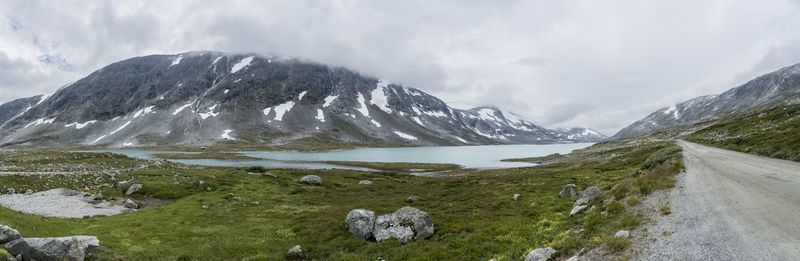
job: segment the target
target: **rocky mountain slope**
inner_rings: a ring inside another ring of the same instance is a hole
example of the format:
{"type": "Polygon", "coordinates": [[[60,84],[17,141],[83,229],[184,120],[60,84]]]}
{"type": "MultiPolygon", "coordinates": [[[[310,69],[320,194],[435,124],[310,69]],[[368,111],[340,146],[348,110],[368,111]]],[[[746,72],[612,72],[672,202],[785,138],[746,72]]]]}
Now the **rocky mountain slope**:
{"type": "Polygon", "coordinates": [[[642,136],[664,129],[695,124],[699,122],[716,120],[740,113],[768,108],[772,106],[784,104],[795,104],[800,102],[800,63],[756,78],[742,85],[718,95],[700,96],[657,111],[623,129],[610,139],[622,139],[642,136]]]}
{"type": "Polygon", "coordinates": [[[482,107],[466,110],[454,109],[441,100],[422,91],[362,75],[354,71],[281,56],[266,56],[250,54],[232,54],[206,51],[171,55],[156,55],[133,58],[109,65],[45,97],[38,96],[11,102],[0,106],[0,144],[118,146],[173,145],[205,145],[220,142],[255,144],[285,144],[303,141],[358,144],[433,145],[548,143],[597,141],[606,137],[590,129],[577,128],[568,130],[543,128],[493,107],[482,107]]]}

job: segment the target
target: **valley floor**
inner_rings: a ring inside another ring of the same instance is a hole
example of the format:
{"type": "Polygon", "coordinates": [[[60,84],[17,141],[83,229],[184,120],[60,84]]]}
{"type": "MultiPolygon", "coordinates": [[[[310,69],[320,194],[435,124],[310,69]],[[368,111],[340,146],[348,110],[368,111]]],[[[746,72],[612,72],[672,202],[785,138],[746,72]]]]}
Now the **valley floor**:
{"type": "Polygon", "coordinates": [[[45,217],[27,214],[0,207],[0,223],[16,228],[25,236],[49,237],[75,235],[95,235],[103,245],[91,258],[97,260],[283,260],[288,249],[301,244],[312,260],[367,260],[372,259],[405,260],[521,260],[534,248],[553,247],[561,259],[593,252],[594,258],[615,259],[630,245],[629,239],[613,237],[618,230],[635,230],[642,224],[639,214],[629,209],[653,191],[673,187],[675,174],[683,168],[675,145],[665,142],[641,142],[627,144],[600,144],[574,153],[568,158],[535,167],[489,170],[454,170],[446,176],[422,177],[400,172],[370,172],[346,170],[239,169],[235,168],[194,167],[155,161],[142,161],[105,153],[72,153],[53,151],[0,152],[0,189],[43,191],[56,188],[64,188],[95,194],[101,193],[107,201],[118,202],[130,197],[144,207],[135,212],[106,217],[64,218],[45,217]],[[379,243],[360,240],[344,227],[344,218],[350,210],[358,208],[370,209],[380,214],[393,212],[404,206],[413,206],[429,213],[437,229],[432,238],[403,244],[395,240],[379,243]],[[569,215],[576,198],[560,198],[557,193],[567,184],[576,184],[579,191],[597,185],[604,193],[590,203],[585,211],[574,216],[569,215]],[[324,178],[321,186],[298,183],[299,177],[314,173],[324,178]],[[123,194],[132,183],[143,184],[142,189],[128,197],[123,194]],[[371,185],[358,184],[363,180],[373,181],[371,185]],[[512,200],[513,194],[521,194],[519,200],[512,200]],[[406,201],[411,196],[417,197],[415,201],[406,201]]]}

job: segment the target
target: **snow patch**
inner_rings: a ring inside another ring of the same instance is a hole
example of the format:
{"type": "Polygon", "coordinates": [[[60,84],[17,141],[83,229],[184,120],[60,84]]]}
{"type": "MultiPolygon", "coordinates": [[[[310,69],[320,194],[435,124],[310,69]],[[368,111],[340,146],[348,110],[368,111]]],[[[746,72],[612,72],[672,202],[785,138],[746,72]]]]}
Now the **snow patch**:
{"type": "Polygon", "coordinates": [[[190,103],[186,104],[176,109],[173,113],[173,115],[177,115],[178,114],[184,110],[192,105],[194,103],[190,103]]]}
{"type": "Polygon", "coordinates": [[[82,123],[75,122],[71,124],[65,125],[65,127],[74,127],[77,129],[81,129],[85,127],[90,124],[96,123],[98,121],[94,120],[92,120],[82,123]]]}
{"type": "Polygon", "coordinates": [[[216,64],[222,57],[223,56],[220,56],[216,58],[212,63],[212,65],[216,64]]]}
{"type": "Polygon", "coordinates": [[[478,110],[479,117],[484,120],[491,121],[500,121],[495,115],[495,110],[487,108],[483,108],[483,109],[478,110]]]}
{"type": "Polygon", "coordinates": [[[458,136],[454,137],[459,141],[463,143],[468,143],[467,141],[460,137],[456,137],[458,136]]]}
{"type": "Polygon", "coordinates": [[[444,112],[440,111],[425,111],[424,113],[427,115],[434,117],[447,117],[447,116],[444,112]]]}
{"type": "Polygon", "coordinates": [[[209,117],[215,117],[220,113],[218,112],[215,113],[214,111],[219,104],[216,104],[208,108],[209,111],[205,113],[199,113],[199,114],[203,120],[209,117]]]}
{"type": "Polygon", "coordinates": [[[175,58],[172,62],[170,66],[170,67],[180,64],[183,58],[182,54],[180,57],[179,55],[176,59],[175,58]]]}
{"type": "Polygon", "coordinates": [[[153,110],[154,106],[150,106],[135,112],[133,116],[135,118],[137,118],[144,115],[154,112],[153,110]]]}
{"type": "Polygon", "coordinates": [[[393,111],[389,108],[388,99],[385,94],[385,90],[389,83],[382,80],[379,80],[375,89],[371,93],[371,99],[372,97],[371,103],[375,105],[382,110],[388,113],[390,113],[393,111]]]}
{"type": "Polygon", "coordinates": [[[380,123],[373,119],[371,119],[371,123],[375,125],[380,128],[382,125],[380,123]]]}
{"type": "Polygon", "coordinates": [[[324,102],[323,107],[328,107],[334,100],[338,98],[338,95],[332,95],[330,96],[329,96],[324,99],[325,100],[325,104],[324,102]]]}
{"type": "Polygon", "coordinates": [[[230,134],[232,131],[233,130],[227,129],[226,130],[225,129],[221,135],[221,138],[228,140],[235,140],[235,138],[231,137],[230,134]]]}
{"type": "Polygon", "coordinates": [[[412,140],[417,140],[417,138],[411,135],[398,131],[394,131],[395,134],[400,137],[405,139],[412,140]]]}
{"type": "Polygon", "coordinates": [[[320,121],[321,122],[325,122],[325,117],[323,111],[324,110],[318,109],[317,112],[316,119],[320,121]]]}
{"type": "Polygon", "coordinates": [[[40,118],[26,125],[24,128],[27,128],[31,126],[37,126],[43,124],[51,124],[54,122],[55,118],[48,119],[40,118]]]}
{"type": "Polygon", "coordinates": [[[255,56],[251,56],[241,60],[232,67],[231,72],[231,73],[235,73],[240,70],[249,65],[252,61],[254,57],[255,56]]]}
{"type": "Polygon", "coordinates": [[[360,106],[357,110],[363,115],[366,117],[369,117],[369,113],[368,108],[366,104],[366,100],[362,94],[360,93],[358,93],[358,97],[357,98],[360,105],[360,106]]]}
{"type": "Polygon", "coordinates": [[[413,120],[418,124],[422,126],[424,126],[423,122],[417,117],[412,117],[413,120]]]}
{"type": "Polygon", "coordinates": [[[295,102],[291,101],[287,101],[287,102],[276,106],[265,109],[264,108],[263,114],[268,115],[270,110],[274,111],[275,115],[274,120],[281,121],[285,113],[289,111],[293,108],[295,102]]]}
{"type": "Polygon", "coordinates": [[[302,98],[306,95],[307,91],[304,91],[300,93],[298,99],[298,101],[304,99],[302,98]]]}
{"type": "Polygon", "coordinates": [[[227,94],[230,90],[229,89],[225,89],[224,92],[224,94],[227,94]]]}

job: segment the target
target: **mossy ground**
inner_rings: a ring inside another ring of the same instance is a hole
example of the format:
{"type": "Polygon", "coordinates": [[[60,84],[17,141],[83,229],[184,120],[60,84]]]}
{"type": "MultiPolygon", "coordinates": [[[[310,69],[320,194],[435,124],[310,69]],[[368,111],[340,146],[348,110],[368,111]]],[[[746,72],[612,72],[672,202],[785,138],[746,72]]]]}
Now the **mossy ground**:
{"type": "MultiPolygon", "coordinates": [[[[99,260],[281,260],[288,249],[295,245],[302,245],[314,260],[367,260],[381,258],[395,260],[521,260],[531,249],[547,246],[554,247],[566,258],[582,248],[627,246],[623,243],[609,240],[616,230],[636,228],[641,222],[638,215],[630,211],[621,198],[642,194],[641,184],[652,184],[656,190],[666,183],[650,181],[672,178],[680,167],[674,158],[652,168],[641,170],[641,164],[654,153],[670,144],[651,143],[644,145],[601,144],[575,154],[572,161],[534,167],[498,170],[457,170],[469,175],[440,177],[420,177],[397,173],[366,172],[342,170],[267,170],[275,177],[232,168],[183,168],[174,166],[154,167],[118,174],[116,178],[144,184],[144,189],[133,198],[144,201],[155,199],[163,200],[165,204],[149,206],[135,213],[114,216],[77,219],[49,218],[23,214],[0,207],[0,223],[12,226],[27,236],[97,235],[104,246],[93,258],[99,260]],[[344,217],[353,208],[367,208],[379,213],[390,213],[407,204],[430,213],[437,228],[433,238],[403,245],[396,241],[377,243],[359,240],[344,228],[344,217]],[[573,182],[581,190],[589,186],[598,186],[608,193],[593,202],[594,208],[574,217],[567,216],[575,199],[563,199],[556,196],[562,186],[573,182]],[[301,185],[297,179],[309,173],[323,176],[323,186],[301,185]],[[613,189],[624,183],[630,187],[623,193],[613,189]],[[419,201],[409,204],[404,201],[411,195],[417,196],[419,201]],[[363,179],[373,180],[373,185],[357,185],[363,179]],[[511,200],[514,193],[523,194],[520,201],[511,200]],[[231,192],[243,200],[229,200],[231,192]],[[201,187],[196,184],[201,180],[205,184],[201,187]],[[620,192],[620,201],[614,202],[620,192]]],[[[71,176],[44,178],[37,176],[16,177],[2,176],[0,184],[17,188],[29,187],[38,190],[62,186],[80,188],[81,182],[95,185],[110,182],[109,177],[77,179],[71,176]]],[[[127,166],[127,159],[105,158],[87,160],[96,164],[110,163],[127,166]]],[[[97,188],[109,197],[121,198],[123,188],[97,188]]],[[[48,157],[72,157],[69,152],[48,157]]],[[[34,163],[23,168],[36,168],[34,163]]]]}

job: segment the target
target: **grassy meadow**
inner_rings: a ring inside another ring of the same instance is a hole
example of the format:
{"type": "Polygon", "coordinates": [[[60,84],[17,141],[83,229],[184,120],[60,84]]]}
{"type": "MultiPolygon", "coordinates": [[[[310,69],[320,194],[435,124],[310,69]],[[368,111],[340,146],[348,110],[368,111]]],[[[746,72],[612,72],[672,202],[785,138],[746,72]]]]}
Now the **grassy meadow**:
{"type": "MultiPolygon", "coordinates": [[[[613,256],[625,249],[629,242],[611,237],[619,229],[636,229],[644,220],[629,208],[652,191],[674,186],[674,176],[683,168],[678,147],[672,143],[652,143],[599,144],[575,153],[567,159],[535,167],[489,170],[456,169],[441,177],[418,177],[399,172],[368,172],[345,170],[273,170],[202,167],[192,167],[170,164],[137,169],[135,160],[107,154],[81,154],[51,151],[10,152],[3,157],[6,165],[22,170],[34,170],[49,163],[76,159],[75,163],[131,170],[97,175],[15,176],[0,176],[0,189],[8,188],[41,190],[63,187],[103,194],[107,198],[122,199],[125,187],[116,188],[105,186],[123,180],[144,184],[144,188],[132,197],[146,206],[135,213],[114,216],[76,219],[50,218],[24,214],[0,207],[0,223],[12,226],[28,237],[41,236],[96,235],[103,246],[91,258],[95,260],[283,260],[287,249],[300,244],[313,260],[469,260],[520,260],[532,249],[549,246],[557,249],[561,257],[568,257],[584,249],[603,248],[613,256]],[[407,204],[429,212],[437,231],[431,239],[402,244],[395,240],[379,243],[363,241],[348,232],[344,225],[345,215],[354,208],[367,208],[379,214],[391,213],[407,204]],[[574,217],[568,215],[576,198],[559,198],[557,194],[563,186],[574,182],[580,191],[590,186],[599,186],[604,192],[589,210],[574,217]],[[325,181],[321,186],[300,184],[297,179],[308,174],[320,175],[325,181]],[[373,180],[373,185],[358,185],[359,180],[373,180]],[[412,204],[405,201],[410,195],[419,199],[412,204]],[[512,201],[512,194],[522,194],[520,201],[512,201]],[[36,157],[45,158],[39,161],[25,160],[36,157]],[[21,158],[14,153],[27,154],[21,158]]],[[[399,166],[384,166],[390,170],[399,166]]]]}

